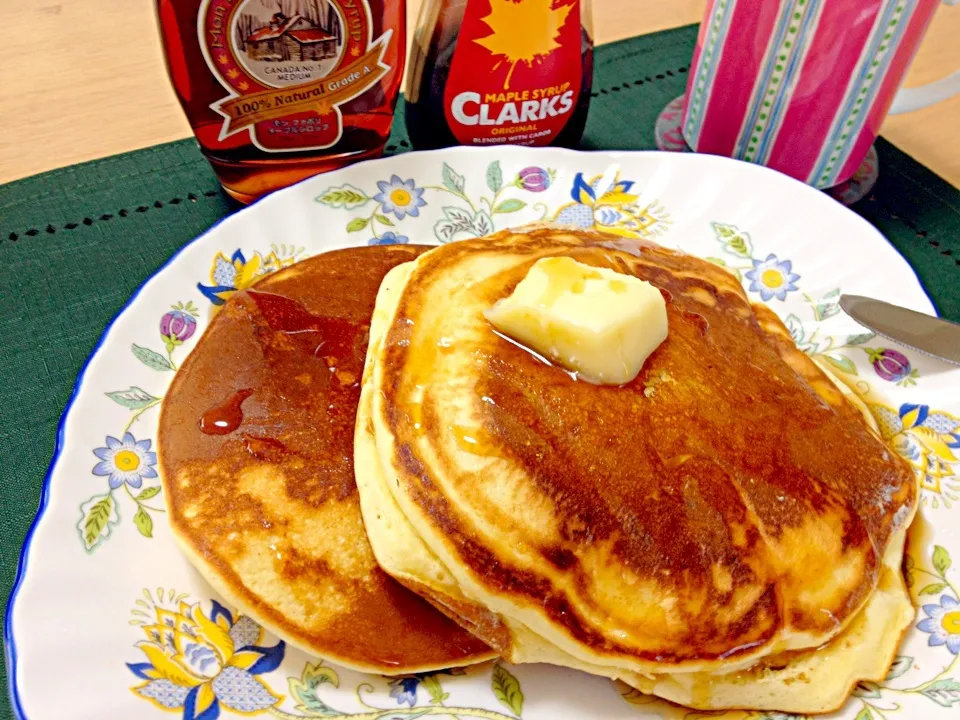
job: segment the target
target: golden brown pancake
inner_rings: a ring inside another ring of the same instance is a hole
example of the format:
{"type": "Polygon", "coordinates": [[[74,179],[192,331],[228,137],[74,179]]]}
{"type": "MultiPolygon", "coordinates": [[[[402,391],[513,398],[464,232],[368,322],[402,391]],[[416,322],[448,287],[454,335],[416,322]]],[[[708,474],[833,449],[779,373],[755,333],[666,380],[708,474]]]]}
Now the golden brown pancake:
{"type": "Polygon", "coordinates": [[[889,546],[878,584],[865,605],[837,636],[821,647],[767,656],[750,668],[723,674],[701,672],[624,676],[624,681],[641,690],[683,705],[705,710],[725,708],[745,708],[807,714],[830,712],[841,707],[859,681],[881,682],[886,676],[904,635],[911,625],[916,613],[905,585],[900,565],[903,553],[904,537],[897,537],[889,546]]]}
{"type": "MultiPolygon", "coordinates": [[[[700,671],[732,672],[774,655],[819,647],[848,627],[876,589],[889,547],[896,556],[916,505],[916,479],[906,463],[889,451],[839,390],[793,343],[772,311],[752,306],[735,278],[711,263],[658,247],[601,235],[542,229],[443,246],[417,260],[388,308],[383,337],[373,337],[368,365],[369,431],[380,462],[360,484],[377,488],[378,507],[400,511],[402,547],[419,559],[411,563],[382,540],[399,535],[378,528],[369,534],[383,566],[483,637],[513,661],[549,660],[617,677],[700,671]],[[494,332],[482,312],[510,293],[536,259],[557,254],[631,273],[658,286],[666,296],[670,331],[633,383],[604,388],[579,381],[494,332]]],[[[901,620],[896,600],[889,615],[901,620]]]]}
{"type": "Polygon", "coordinates": [[[223,596],[282,638],[310,652],[359,670],[396,674],[469,664],[493,657],[489,648],[379,569],[365,535],[353,470],[353,431],[371,313],[381,279],[393,266],[413,259],[427,248],[411,246],[388,246],[327,252],[266,277],[250,291],[238,293],[223,307],[177,375],[162,405],[159,439],[163,484],[172,530],[189,558],[223,596]]]}
{"type": "MultiPolygon", "coordinates": [[[[585,664],[519,625],[467,600],[449,571],[421,540],[394,500],[377,456],[372,410],[373,393],[372,372],[389,316],[414,264],[410,261],[391,270],[382,283],[371,325],[371,338],[366,363],[355,438],[355,469],[364,521],[379,563],[396,578],[424,596],[480,636],[495,638],[510,646],[511,656],[563,665],[614,678],[619,678],[641,690],[697,709],[746,708],[804,713],[826,712],[840,707],[859,680],[881,681],[886,675],[904,632],[909,628],[915,614],[900,571],[904,533],[890,541],[879,582],[866,605],[841,632],[822,647],[767,656],[749,668],[726,673],[696,672],[642,675],[610,667],[585,664]],[[428,585],[419,578],[430,578],[428,585]]],[[[854,404],[874,430],[875,422],[861,402],[854,404]]],[[[684,717],[690,711],[679,709],[664,716],[684,717]]],[[[837,379],[833,380],[851,401],[849,389],[837,379]]]]}

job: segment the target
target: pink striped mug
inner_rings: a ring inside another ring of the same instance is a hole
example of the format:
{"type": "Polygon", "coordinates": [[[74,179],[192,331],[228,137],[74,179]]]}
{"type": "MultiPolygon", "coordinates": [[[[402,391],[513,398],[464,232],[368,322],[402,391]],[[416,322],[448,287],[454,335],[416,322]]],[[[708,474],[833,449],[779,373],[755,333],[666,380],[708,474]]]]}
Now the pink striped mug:
{"type": "Polygon", "coordinates": [[[772,167],[819,188],[833,187],[853,176],[873,142],[887,112],[909,111],[936,102],[960,91],[960,72],[927,86],[896,92],[938,4],[938,0],[709,0],[692,61],[681,128],[684,140],[694,151],[724,155],[772,167]]]}

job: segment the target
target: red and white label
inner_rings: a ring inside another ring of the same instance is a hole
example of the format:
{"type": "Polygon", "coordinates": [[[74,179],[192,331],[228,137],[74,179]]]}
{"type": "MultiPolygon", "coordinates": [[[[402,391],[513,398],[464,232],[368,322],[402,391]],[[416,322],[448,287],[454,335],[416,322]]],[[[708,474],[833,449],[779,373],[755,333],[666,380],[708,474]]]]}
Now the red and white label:
{"type": "Polygon", "coordinates": [[[468,0],[444,93],[444,107],[447,124],[459,142],[466,145],[514,144],[539,146],[551,143],[573,115],[581,87],[582,74],[580,0],[468,0]]]}

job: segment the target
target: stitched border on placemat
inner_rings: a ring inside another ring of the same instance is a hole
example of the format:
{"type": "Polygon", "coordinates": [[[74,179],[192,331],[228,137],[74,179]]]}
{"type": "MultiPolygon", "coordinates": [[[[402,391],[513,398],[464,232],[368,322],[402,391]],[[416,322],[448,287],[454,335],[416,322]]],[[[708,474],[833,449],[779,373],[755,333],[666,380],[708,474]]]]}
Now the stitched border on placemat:
{"type": "MultiPolygon", "coordinates": [[[[41,229],[34,227],[20,233],[10,232],[5,239],[12,242],[16,242],[23,237],[34,237],[43,233],[52,235],[58,232],[74,230],[82,226],[91,226],[98,222],[107,222],[112,220],[125,218],[134,213],[144,213],[154,209],[162,209],[169,205],[175,206],[185,202],[198,202],[202,197],[211,198],[221,195],[221,190],[210,190],[199,194],[191,192],[182,197],[175,197],[166,201],[156,200],[150,205],[141,205],[131,209],[121,209],[111,213],[103,213],[94,217],[87,216],[78,222],[69,222],[62,225],[58,228],[51,224],[47,224],[41,229]]],[[[5,238],[0,238],[1,245],[5,238]]]]}

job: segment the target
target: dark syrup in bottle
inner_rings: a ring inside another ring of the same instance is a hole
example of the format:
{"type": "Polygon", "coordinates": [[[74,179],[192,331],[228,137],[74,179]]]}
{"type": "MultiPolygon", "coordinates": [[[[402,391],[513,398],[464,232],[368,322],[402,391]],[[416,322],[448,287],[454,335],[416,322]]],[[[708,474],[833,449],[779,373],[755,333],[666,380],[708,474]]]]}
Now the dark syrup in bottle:
{"type": "Polygon", "coordinates": [[[406,125],[413,146],[418,149],[431,149],[459,144],[481,146],[501,144],[577,146],[583,133],[589,105],[593,71],[593,46],[590,23],[590,0],[424,0],[411,49],[410,66],[406,89],[406,125]]]}

